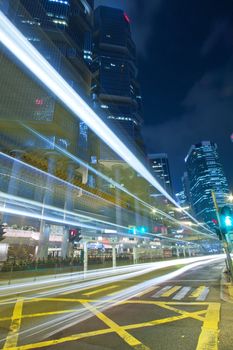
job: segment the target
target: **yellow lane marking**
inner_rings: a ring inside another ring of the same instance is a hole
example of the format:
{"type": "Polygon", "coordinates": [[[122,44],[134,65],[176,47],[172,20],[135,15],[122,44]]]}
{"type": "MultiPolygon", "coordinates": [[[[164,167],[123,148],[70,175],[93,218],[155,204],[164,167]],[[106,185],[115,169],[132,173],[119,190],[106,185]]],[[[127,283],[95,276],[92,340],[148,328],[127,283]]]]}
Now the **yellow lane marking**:
{"type": "Polygon", "coordinates": [[[220,314],[220,304],[218,303],[211,303],[208,308],[207,311],[205,319],[203,324],[201,333],[198,340],[198,344],[196,350],[218,350],[218,338],[219,330],[218,326],[220,314]]]}
{"type": "Polygon", "coordinates": [[[103,291],[105,291],[116,288],[119,286],[117,285],[113,285],[115,286],[111,286],[95,290],[91,292],[85,293],[83,293],[83,295],[88,296],[93,295],[99,293],[103,291]]]}
{"type": "Polygon", "coordinates": [[[231,285],[228,286],[228,291],[231,298],[233,298],[233,286],[231,285]]]}
{"type": "Polygon", "coordinates": [[[112,330],[120,336],[127,344],[136,349],[147,350],[149,350],[149,348],[141,343],[140,341],[127,332],[124,328],[120,326],[101,312],[99,311],[91,305],[87,303],[82,303],[84,307],[85,307],[91,312],[105,324],[112,330]]]}
{"type": "MultiPolygon", "coordinates": [[[[191,317],[189,318],[194,318],[200,321],[204,321],[204,318],[199,316],[199,315],[204,314],[208,311],[206,310],[202,310],[198,312],[194,313],[195,312],[189,312],[172,307],[171,305],[199,305],[197,306],[204,305],[208,305],[210,304],[202,303],[191,303],[193,302],[185,303],[164,302],[146,301],[134,300],[127,300],[129,301],[124,301],[120,303],[123,304],[151,304],[170,310],[185,316],[185,318],[191,317]]],[[[174,316],[177,317],[179,316],[174,316]]]]}
{"type": "Polygon", "coordinates": [[[93,300],[80,298],[76,299],[78,298],[33,298],[35,299],[30,299],[23,301],[28,303],[38,301],[47,301],[64,302],[71,302],[75,303],[80,302],[99,302],[99,300],[97,299],[95,300],[94,298],[93,300]]]}
{"type": "Polygon", "coordinates": [[[169,323],[184,319],[191,317],[197,318],[195,317],[207,311],[203,311],[198,311],[188,314],[190,315],[184,314],[177,316],[173,316],[157,320],[154,320],[138,324],[134,324],[125,326],[124,327],[125,330],[129,330],[134,329],[148,327],[169,323]]]}
{"type": "Polygon", "coordinates": [[[166,305],[165,303],[162,305],[160,305],[164,308],[168,310],[173,311],[180,314],[188,317],[197,319],[198,320],[203,322],[205,318],[198,315],[202,314],[205,314],[206,312],[206,310],[200,311],[196,314],[192,312],[189,312],[175,308],[169,305],[166,305]]]}
{"type": "Polygon", "coordinates": [[[113,333],[113,330],[109,328],[105,329],[103,329],[95,331],[87,332],[73,335],[66,337],[61,338],[59,339],[44,341],[36,343],[23,345],[9,348],[6,350],[24,350],[35,349],[52,346],[59,344],[61,344],[67,342],[76,341],[84,338],[98,336],[96,335],[101,335],[111,333],[113,333]]]}
{"type": "Polygon", "coordinates": [[[70,290],[59,294],[60,295],[68,295],[74,293],[80,292],[82,291],[91,289],[96,288],[102,285],[103,284],[97,284],[94,286],[84,287],[80,288],[80,287],[77,289],[70,290]]]}
{"type": "MultiPolygon", "coordinates": [[[[24,303],[28,303],[38,301],[42,301],[69,302],[77,303],[78,302],[91,302],[96,303],[100,301],[101,300],[95,299],[73,298],[34,298],[32,299],[26,299],[25,298],[24,303]]],[[[118,304],[131,303],[142,303],[158,305],[160,304],[164,304],[164,302],[155,301],[147,300],[128,300],[124,301],[117,302],[118,304]]],[[[202,305],[208,305],[211,303],[207,302],[182,302],[170,301],[166,304],[173,305],[178,305],[176,304],[183,305],[197,305],[195,306],[202,305]]],[[[111,303],[116,302],[115,300],[105,300],[106,303],[111,303]]],[[[114,294],[116,293],[112,293],[112,295],[114,294]]]]}
{"type": "Polygon", "coordinates": [[[127,301],[122,301],[119,303],[124,304],[151,304],[160,306],[161,304],[162,308],[164,304],[169,305],[185,305],[198,306],[202,305],[202,306],[211,304],[208,302],[170,302],[172,301],[167,302],[146,300],[125,300],[127,301]]]}
{"type": "Polygon", "coordinates": [[[204,291],[206,287],[205,286],[201,286],[197,288],[191,293],[192,294],[188,297],[191,298],[196,298],[200,296],[203,291],[204,291]]]}
{"type": "Polygon", "coordinates": [[[159,288],[159,286],[154,286],[152,287],[151,287],[142,292],[138,293],[140,294],[135,294],[134,297],[140,297],[154,290],[159,288]]]}
{"type": "Polygon", "coordinates": [[[119,291],[119,290],[108,294],[108,296],[112,296],[116,295],[120,292],[123,292],[127,290],[128,288],[129,287],[122,289],[119,291]]]}
{"type": "MultiPolygon", "coordinates": [[[[85,338],[92,337],[99,335],[103,335],[116,332],[114,330],[110,328],[105,328],[107,329],[102,329],[100,330],[82,333],[69,336],[58,339],[45,341],[32,344],[29,344],[11,348],[7,349],[9,350],[25,350],[42,348],[64,343],[74,341],[85,338]]],[[[159,320],[156,320],[142,323],[138,324],[132,324],[120,327],[127,331],[128,330],[132,330],[140,328],[149,327],[155,326],[180,320],[187,318],[187,316],[185,315],[179,315],[181,316],[170,317],[159,320]]],[[[192,313],[193,315],[197,315],[203,313],[204,313],[203,309],[202,311],[197,311],[192,313]]]]}
{"type": "Polygon", "coordinates": [[[10,330],[6,339],[3,349],[7,349],[12,347],[16,347],[17,345],[20,327],[21,325],[21,320],[23,305],[23,299],[21,298],[16,301],[16,302],[11,320],[10,330]]]}
{"type": "Polygon", "coordinates": [[[182,286],[175,286],[172,288],[160,295],[160,297],[168,297],[170,296],[178,290],[181,289],[182,286]]]}
{"type": "MultiPolygon", "coordinates": [[[[158,286],[153,286],[155,287],[150,287],[144,291],[142,292],[137,293],[131,296],[133,297],[131,298],[136,297],[140,297],[151,291],[156,289],[160,287],[158,286]]],[[[120,292],[124,292],[125,291],[130,287],[123,289],[119,291],[108,294],[108,296],[112,296],[116,295],[120,292]]]]}
{"type": "MultiPolygon", "coordinates": [[[[75,310],[70,309],[68,310],[64,310],[48,312],[39,313],[31,314],[22,315],[21,318],[21,319],[28,318],[41,317],[45,316],[56,315],[68,313],[72,313],[80,311],[80,309],[73,309],[75,310]]],[[[11,320],[12,317],[2,317],[4,318],[0,318],[0,322],[4,321],[11,320]]]]}

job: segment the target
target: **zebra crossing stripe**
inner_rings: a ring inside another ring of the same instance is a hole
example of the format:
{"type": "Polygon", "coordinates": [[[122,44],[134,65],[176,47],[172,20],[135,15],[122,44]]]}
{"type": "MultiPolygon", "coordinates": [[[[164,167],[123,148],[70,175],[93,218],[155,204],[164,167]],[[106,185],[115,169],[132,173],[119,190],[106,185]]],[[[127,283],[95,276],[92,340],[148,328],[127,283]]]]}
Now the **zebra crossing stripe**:
{"type": "Polygon", "coordinates": [[[153,295],[152,294],[152,298],[156,298],[160,297],[160,296],[171,288],[173,287],[170,285],[168,286],[166,286],[164,287],[153,295]]]}
{"type": "Polygon", "coordinates": [[[205,287],[205,288],[201,293],[196,299],[196,301],[204,301],[206,298],[209,292],[209,287],[205,287]]]}
{"type": "MultiPolygon", "coordinates": [[[[181,300],[186,297],[189,292],[193,289],[191,286],[183,286],[185,287],[179,286],[175,286],[167,285],[169,286],[164,286],[161,290],[157,291],[154,295],[150,296],[153,298],[166,297],[166,298],[171,296],[172,294],[177,293],[171,298],[174,300],[181,300]]],[[[204,301],[208,295],[210,290],[210,288],[205,286],[198,286],[200,287],[194,289],[190,295],[187,297],[191,298],[195,298],[197,302],[198,301],[204,301]]]]}
{"type": "Polygon", "coordinates": [[[167,291],[162,294],[161,297],[168,297],[175,293],[177,291],[182,287],[180,286],[175,286],[173,287],[167,291]]]}
{"type": "Polygon", "coordinates": [[[175,300],[180,300],[184,298],[188,293],[191,289],[191,287],[187,287],[189,286],[185,287],[184,287],[176,294],[175,295],[172,299],[175,300]]]}
{"type": "Polygon", "coordinates": [[[190,298],[196,298],[200,297],[200,296],[205,289],[207,287],[203,286],[200,286],[194,290],[189,297],[190,298]]]}

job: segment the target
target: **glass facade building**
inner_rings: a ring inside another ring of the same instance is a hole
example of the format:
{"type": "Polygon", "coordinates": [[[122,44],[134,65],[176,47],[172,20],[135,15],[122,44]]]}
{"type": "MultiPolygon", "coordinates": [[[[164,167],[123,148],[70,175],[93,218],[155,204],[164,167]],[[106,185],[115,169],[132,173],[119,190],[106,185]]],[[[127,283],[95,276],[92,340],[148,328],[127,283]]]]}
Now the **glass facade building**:
{"type": "MultiPolygon", "coordinates": [[[[7,16],[11,20],[27,39],[75,90],[81,94],[84,98],[90,96],[91,78],[90,63],[91,59],[93,11],[93,1],[81,0],[5,0],[0,3],[1,8],[7,16]]],[[[3,128],[1,135],[1,148],[11,147],[49,149],[53,148],[53,144],[59,145],[86,160],[88,159],[88,144],[89,132],[88,128],[66,112],[62,106],[48,93],[28,77],[21,74],[19,69],[12,62],[11,58],[5,50],[1,58],[1,74],[4,86],[1,96],[0,118],[6,126],[6,121],[15,120],[22,122],[33,122],[33,127],[37,132],[43,130],[43,134],[50,142],[42,142],[23,130],[17,144],[13,126],[3,128]],[[19,92],[14,104],[11,103],[12,94],[15,90],[19,92]],[[7,145],[14,139],[14,144],[7,145]]]]}
{"type": "Polygon", "coordinates": [[[170,170],[168,158],[167,154],[163,153],[158,153],[160,154],[149,154],[148,156],[150,164],[151,169],[154,176],[168,193],[173,197],[173,193],[172,184],[170,170]]]}
{"type": "Polygon", "coordinates": [[[189,182],[190,190],[190,195],[191,205],[196,217],[200,222],[204,222],[211,228],[215,228],[216,219],[216,215],[211,192],[214,191],[216,196],[217,202],[219,207],[221,207],[225,204],[226,197],[229,192],[228,184],[221,164],[220,162],[216,144],[209,141],[204,141],[196,145],[192,145],[186,158],[185,159],[189,182]]]}
{"type": "Polygon", "coordinates": [[[101,6],[96,9],[94,14],[93,55],[93,60],[92,67],[93,73],[92,92],[94,104],[99,106],[105,113],[110,123],[119,127],[124,133],[128,137],[142,150],[143,144],[140,130],[142,122],[142,107],[140,89],[137,79],[136,48],[131,36],[129,18],[122,10],[108,7],[101,6]]]}

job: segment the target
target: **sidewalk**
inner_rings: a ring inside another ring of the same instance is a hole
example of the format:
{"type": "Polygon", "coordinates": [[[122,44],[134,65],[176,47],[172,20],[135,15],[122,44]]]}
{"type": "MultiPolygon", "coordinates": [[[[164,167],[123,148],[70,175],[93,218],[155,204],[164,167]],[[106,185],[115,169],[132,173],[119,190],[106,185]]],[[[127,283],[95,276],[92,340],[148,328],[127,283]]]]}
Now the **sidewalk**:
{"type": "Polygon", "coordinates": [[[233,304],[233,282],[231,282],[230,277],[225,271],[226,271],[225,267],[222,273],[221,282],[221,298],[223,301],[228,302],[233,304]]]}

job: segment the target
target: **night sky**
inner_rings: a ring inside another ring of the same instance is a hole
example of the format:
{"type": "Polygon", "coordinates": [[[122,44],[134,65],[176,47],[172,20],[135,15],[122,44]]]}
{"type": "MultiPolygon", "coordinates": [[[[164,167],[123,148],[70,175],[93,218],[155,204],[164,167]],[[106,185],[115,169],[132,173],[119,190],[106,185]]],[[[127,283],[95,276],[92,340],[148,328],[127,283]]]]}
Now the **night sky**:
{"type": "Polygon", "coordinates": [[[230,140],[230,136],[233,132],[233,4],[231,0],[118,0],[95,0],[96,6],[100,4],[124,9],[128,14],[131,20],[131,28],[138,52],[139,79],[141,84],[144,107],[144,121],[143,133],[148,151],[157,153],[164,152],[168,153],[175,192],[181,189],[180,179],[185,169],[184,159],[191,145],[206,140],[211,140],[218,144],[221,161],[227,176],[231,190],[233,191],[233,144],[230,140]]]}

